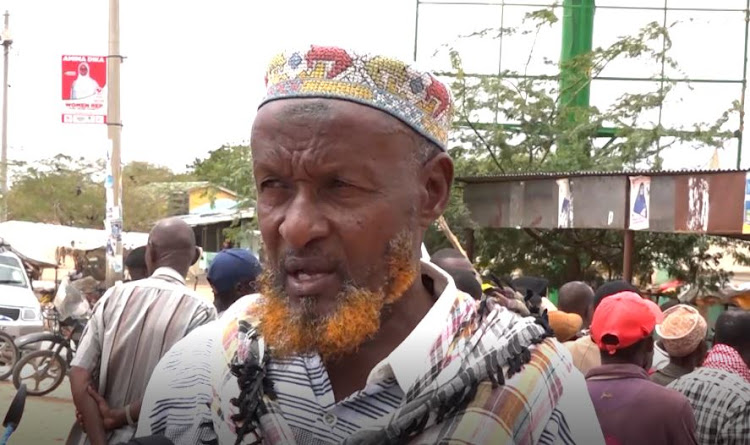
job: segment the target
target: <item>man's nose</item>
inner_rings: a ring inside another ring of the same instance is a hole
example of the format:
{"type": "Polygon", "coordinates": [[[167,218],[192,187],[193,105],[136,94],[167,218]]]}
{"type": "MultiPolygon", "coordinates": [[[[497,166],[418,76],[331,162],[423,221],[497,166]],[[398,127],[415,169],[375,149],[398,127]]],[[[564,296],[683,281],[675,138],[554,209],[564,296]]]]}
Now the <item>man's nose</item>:
{"type": "Polygon", "coordinates": [[[292,248],[300,249],[306,246],[311,242],[325,237],[329,234],[330,228],[330,224],[325,215],[320,211],[319,206],[312,197],[305,193],[299,193],[288,207],[283,220],[279,227],[279,233],[292,248]]]}

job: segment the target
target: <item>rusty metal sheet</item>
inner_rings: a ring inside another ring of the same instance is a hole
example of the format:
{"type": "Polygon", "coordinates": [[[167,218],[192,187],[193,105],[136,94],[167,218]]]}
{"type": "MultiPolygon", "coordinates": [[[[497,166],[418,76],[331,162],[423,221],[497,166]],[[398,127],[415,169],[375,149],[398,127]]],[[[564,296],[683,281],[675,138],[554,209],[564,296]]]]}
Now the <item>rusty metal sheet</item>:
{"type": "MultiPolygon", "coordinates": [[[[558,185],[556,180],[533,180],[529,181],[489,183],[470,183],[464,185],[464,200],[474,221],[482,227],[505,228],[528,227],[546,229],[558,228],[558,185]]],[[[623,229],[625,224],[626,197],[625,192],[627,178],[622,177],[582,177],[569,180],[573,199],[573,227],[623,229]]]]}
{"type": "Polygon", "coordinates": [[[522,223],[516,226],[548,229],[557,227],[558,219],[558,188],[555,180],[543,180],[541,181],[524,181],[524,187],[522,217],[522,223]]]}
{"type": "Polygon", "coordinates": [[[474,221],[482,227],[503,228],[529,227],[548,228],[556,227],[556,211],[557,189],[554,181],[542,181],[544,185],[535,180],[530,183],[522,181],[518,182],[466,184],[464,188],[464,201],[474,221]]]}
{"type": "Polygon", "coordinates": [[[710,175],[689,175],[674,177],[675,183],[675,194],[674,205],[675,219],[674,230],[678,232],[701,233],[719,233],[723,234],[742,233],[742,218],[744,207],[745,173],[725,173],[710,175]]]}
{"type": "Polygon", "coordinates": [[[525,183],[523,182],[509,184],[508,191],[508,197],[509,199],[507,209],[508,225],[505,227],[512,227],[523,226],[524,222],[523,220],[525,183]]]}
{"type": "Polygon", "coordinates": [[[625,228],[625,212],[627,208],[626,187],[628,178],[612,176],[606,177],[579,177],[570,179],[571,188],[573,196],[574,220],[573,228],[621,229],[625,228]]]}
{"type": "Polygon", "coordinates": [[[675,224],[675,176],[661,176],[659,177],[651,177],[649,215],[649,231],[664,232],[670,232],[674,230],[675,224]]]}
{"type": "Polygon", "coordinates": [[[464,186],[463,196],[464,202],[471,215],[472,220],[482,227],[497,228],[511,227],[509,218],[510,212],[510,195],[511,183],[498,184],[486,183],[464,186]]]}
{"type": "MultiPolygon", "coordinates": [[[[649,231],[667,232],[706,233],[724,235],[741,235],[744,209],[745,171],[692,172],[646,175],[651,177],[650,198],[649,231]]],[[[550,229],[558,227],[558,185],[556,181],[565,177],[541,177],[532,179],[468,182],[464,183],[464,199],[475,222],[481,226],[500,228],[531,227],[550,229]]],[[[609,173],[601,176],[594,175],[572,176],[568,179],[573,200],[573,228],[599,228],[624,229],[628,198],[625,193],[629,175],[609,173]]]]}

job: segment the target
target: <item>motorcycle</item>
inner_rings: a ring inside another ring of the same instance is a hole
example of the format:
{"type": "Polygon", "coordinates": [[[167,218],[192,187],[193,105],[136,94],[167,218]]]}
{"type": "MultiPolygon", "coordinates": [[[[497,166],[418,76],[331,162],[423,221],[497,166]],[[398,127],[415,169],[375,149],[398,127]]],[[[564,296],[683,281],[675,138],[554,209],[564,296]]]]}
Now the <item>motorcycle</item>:
{"type": "MultiPolygon", "coordinates": [[[[63,381],[68,372],[82,334],[86,324],[80,320],[67,319],[63,321],[59,321],[59,313],[55,310],[48,316],[53,327],[51,332],[47,332],[32,334],[22,341],[50,342],[49,348],[39,350],[22,355],[13,369],[12,380],[15,387],[19,389],[22,383],[28,382],[28,394],[36,396],[43,396],[55,390],[63,381]],[[51,381],[49,385],[44,384],[49,380],[51,381]]],[[[25,346],[23,342],[16,342],[20,349],[25,346]]]]}
{"type": "Polygon", "coordinates": [[[75,283],[69,281],[60,287],[52,306],[44,309],[43,314],[47,330],[43,332],[29,334],[15,339],[15,345],[19,352],[19,358],[13,369],[12,376],[14,387],[18,388],[26,381],[29,395],[41,396],[54,391],[63,381],[70,369],[70,366],[90,313],[90,307],[83,293],[76,289],[75,283]]]}
{"type": "Polygon", "coordinates": [[[17,429],[21,420],[25,406],[26,394],[26,388],[23,384],[18,390],[12,401],[2,425],[5,429],[3,436],[0,439],[0,445],[7,445],[9,438],[17,429]]]}

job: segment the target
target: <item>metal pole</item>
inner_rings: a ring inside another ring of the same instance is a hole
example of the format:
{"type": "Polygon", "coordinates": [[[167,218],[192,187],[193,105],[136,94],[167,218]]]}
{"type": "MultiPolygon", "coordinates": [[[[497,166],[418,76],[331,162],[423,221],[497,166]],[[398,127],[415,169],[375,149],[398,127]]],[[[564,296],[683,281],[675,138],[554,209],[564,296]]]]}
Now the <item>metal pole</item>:
{"type": "Polygon", "coordinates": [[[740,111],[739,115],[740,121],[738,136],[737,163],[736,168],[741,170],[744,125],[745,111],[745,101],[747,82],[748,54],[748,40],[750,36],[750,0],[747,0],[745,12],[745,33],[743,74],[741,94],[740,105],[740,111]]]}
{"type": "Polygon", "coordinates": [[[419,14],[420,0],[416,0],[415,19],[414,43],[413,54],[413,59],[415,63],[417,62],[418,48],[418,42],[419,18],[419,14]]]}
{"type": "Polygon", "coordinates": [[[625,228],[623,242],[623,280],[629,283],[632,283],[633,273],[632,261],[634,244],[634,232],[629,229],[630,225],[630,195],[631,191],[630,180],[626,176],[626,185],[625,189],[626,193],[625,212],[625,228]]]}
{"type": "Polygon", "coordinates": [[[2,44],[4,48],[3,92],[2,145],[2,152],[0,156],[0,180],[2,196],[2,212],[0,216],[3,222],[7,220],[8,210],[7,202],[8,186],[7,134],[8,106],[9,60],[9,51],[12,40],[9,33],[9,14],[7,10],[4,15],[4,30],[2,36],[2,44]]]}
{"type": "MultiPolygon", "coordinates": [[[[571,125],[575,125],[579,115],[576,110],[589,108],[591,74],[589,70],[579,66],[571,66],[574,60],[581,55],[589,53],[592,51],[595,0],[564,0],[563,5],[562,38],[562,44],[560,62],[561,69],[559,83],[561,113],[571,125]]],[[[568,149],[568,143],[561,137],[558,141],[558,150],[564,151],[568,149]]]]}
{"type": "Polygon", "coordinates": [[[594,0],[565,0],[563,4],[562,45],[560,62],[561,66],[560,86],[561,104],[565,107],[571,106],[578,107],[588,107],[590,95],[590,73],[568,66],[578,56],[591,52],[593,41],[594,11],[595,9],[594,0]]]}
{"type": "Polygon", "coordinates": [[[109,167],[113,178],[112,193],[107,194],[111,201],[107,203],[107,230],[108,242],[112,240],[114,255],[107,254],[106,284],[109,288],[118,280],[122,279],[123,272],[122,259],[122,244],[121,237],[111,238],[113,224],[122,224],[121,194],[122,190],[121,171],[121,136],[122,126],[120,112],[120,66],[122,59],[120,52],[119,31],[119,0],[109,0],[109,49],[107,69],[108,97],[108,109],[107,114],[108,136],[112,144],[112,148],[109,167]]]}

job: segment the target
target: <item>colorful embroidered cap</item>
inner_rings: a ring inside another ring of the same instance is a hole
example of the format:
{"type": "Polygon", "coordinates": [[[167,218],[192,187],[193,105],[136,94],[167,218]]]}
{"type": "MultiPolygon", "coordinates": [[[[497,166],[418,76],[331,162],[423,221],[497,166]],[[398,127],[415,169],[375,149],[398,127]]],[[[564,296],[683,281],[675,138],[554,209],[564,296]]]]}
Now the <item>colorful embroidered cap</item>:
{"type": "Polygon", "coordinates": [[[404,62],[386,57],[355,52],[340,48],[314,45],[303,49],[283,52],[272,59],[266,73],[267,94],[260,106],[275,100],[293,98],[329,98],[347,100],[380,110],[398,119],[446,151],[453,115],[453,103],[449,89],[432,74],[419,71],[404,62]]]}
{"type": "Polygon", "coordinates": [[[633,292],[624,291],[605,298],[595,310],[590,328],[592,340],[596,343],[600,350],[606,351],[610,354],[614,354],[617,350],[624,349],[650,336],[654,330],[657,324],[661,323],[663,317],[660,308],[654,303],[633,292]]]}

